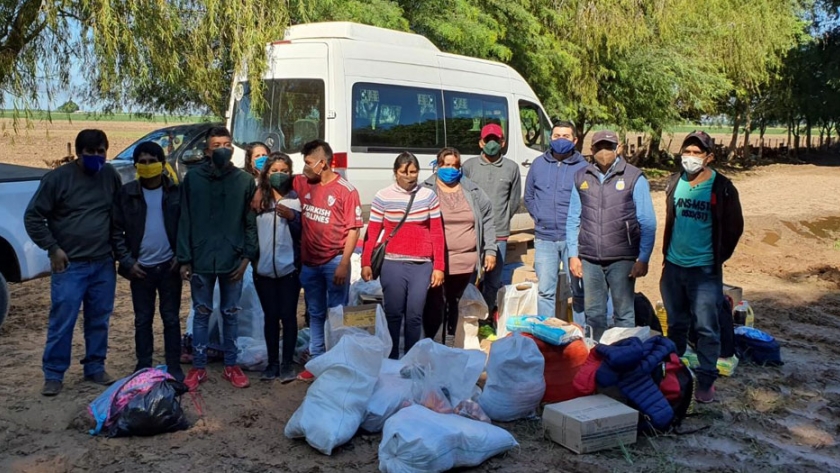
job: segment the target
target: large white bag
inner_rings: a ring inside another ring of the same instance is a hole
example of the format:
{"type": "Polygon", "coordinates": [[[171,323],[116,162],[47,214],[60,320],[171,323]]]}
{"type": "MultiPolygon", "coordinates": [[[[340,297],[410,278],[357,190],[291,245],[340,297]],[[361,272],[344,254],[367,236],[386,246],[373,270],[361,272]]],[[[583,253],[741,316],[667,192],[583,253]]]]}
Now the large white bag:
{"type": "MultiPolygon", "coordinates": [[[[328,317],[325,324],[325,348],[328,350],[337,345],[342,337],[349,334],[370,334],[367,330],[357,327],[348,327],[344,326],[344,314],[342,305],[328,309],[328,317]]],[[[388,359],[392,346],[392,342],[388,328],[387,321],[382,305],[378,305],[376,309],[375,326],[375,337],[382,342],[383,350],[383,357],[388,359]]]]}
{"type": "Polygon", "coordinates": [[[469,284],[459,302],[459,319],[457,325],[453,346],[457,348],[480,350],[480,345],[478,337],[479,325],[479,320],[485,320],[488,316],[488,308],[483,296],[474,284],[469,284]]]}
{"type": "Polygon", "coordinates": [[[512,435],[500,427],[453,414],[440,414],[418,405],[414,405],[401,410],[386,421],[379,449],[379,468],[382,473],[418,473],[447,471],[453,468],[478,466],[488,459],[518,446],[512,435]]]}
{"type": "Polygon", "coordinates": [[[484,389],[478,400],[481,407],[493,421],[506,422],[534,416],[545,391],[544,365],[545,361],[535,341],[518,333],[498,340],[492,344],[486,369],[487,379],[484,389]]]}
{"type": "Polygon", "coordinates": [[[398,411],[406,404],[412,402],[412,389],[413,383],[411,379],[401,376],[400,371],[403,366],[402,362],[394,360],[384,359],[382,365],[379,376],[373,394],[367,404],[367,412],[361,428],[369,432],[373,433],[382,431],[385,421],[398,411]]]}
{"type": "Polygon", "coordinates": [[[497,297],[497,305],[499,309],[499,317],[497,323],[497,338],[505,337],[508,333],[506,326],[507,317],[526,315],[554,315],[552,314],[538,314],[538,284],[530,282],[525,282],[520,284],[504,286],[500,290],[497,297]]]}
{"type": "Polygon", "coordinates": [[[427,338],[415,344],[402,360],[406,368],[416,367],[421,369],[424,373],[424,380],[438,387],[445,387],[450,395],[450,400],[453,406],[471,397],[474,388],[485,367],[487,358],[483,351],[477,350],[467,350],[447,347],[427,338]]]}
{"type": "Polygon", "coordinates": [[[285,435],[290,438],[305,437],[310,446],[329,456],[334,448],[349,441],[357,431],[365,415],[367,404],[373,392],[382,363],[382,341],[368,334],[347,336],[343,337],[333,349],[307,363],[306,369],[316,376],[316,380],[309,389],[303,402],[290,419],[285,428],[285,435]]]}

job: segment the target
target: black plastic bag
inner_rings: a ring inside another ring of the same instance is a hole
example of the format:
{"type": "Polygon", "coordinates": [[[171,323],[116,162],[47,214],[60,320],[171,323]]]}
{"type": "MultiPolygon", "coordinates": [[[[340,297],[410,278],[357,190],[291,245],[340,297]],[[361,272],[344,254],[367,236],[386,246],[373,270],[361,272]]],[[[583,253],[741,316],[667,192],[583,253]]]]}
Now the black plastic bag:
{"type": "Polygon", "coordinates": [[[143,436],[150,436],[187,429],[189,425],[180,403],[180,396],[189,390],[183,383],[172,380],[155,384],[146,394],[133,397],[120,413],[117,421],[112,424],[109,433],[110,437],[143,436]]]}

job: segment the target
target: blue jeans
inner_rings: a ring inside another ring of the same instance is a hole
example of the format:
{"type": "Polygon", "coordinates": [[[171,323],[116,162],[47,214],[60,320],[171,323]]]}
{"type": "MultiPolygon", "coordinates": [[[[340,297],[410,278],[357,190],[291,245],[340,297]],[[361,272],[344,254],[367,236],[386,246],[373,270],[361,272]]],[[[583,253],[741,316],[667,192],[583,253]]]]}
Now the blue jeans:
{"type": "Polygon", "coordinates": [[[573,298],[573,311],[580,313],[584,311],[584,286],[581,280],[571,275],[568,271],[568,249],[565,241],[558,242],[535,239],[535,270],[538,280],[538,290],[539,294],[538,307],[539,315],[545,315],[554,316],[556,312],[557,285],[561,272],[570,286],[573,298]],[[564,271],[560,272],[560,264],[562,260],[564,271]]]}
{"type": "Polygon", "coordinates": [[[583,282],[585,289],[584,301],[587,326],[592,326],[594,339],[598,341],[607,328],[607,304],[608,296],[612,296],[614,308],[614,326],[619,327],[635,327],[634,297],[635,293],[635,279],[629,276],[636,261],[624,260],[601,264],[582,260],[583,272],[583,282]]]}
{"type": "MultiPolygon", "coordinates": [[[[488,313],[492,313],[497,304],[497,298],[498,292],[502,285],[502,278],[505,262],[505,257],[507,241],[497,241],[496,265],[492,271],[483,273],[482,294],[488,306],[488,313]]],[[[483,266],[484,262],[482,261],[479,263],[483,266]]]]}
{"type": "Polygon", "coordinates": [[[326,321],[328,308],[347,305],[349,301],[349,275],[344,285],[338,286],[333,283],[334,274],[341,261],[342,256],[338,255],[332,261],[320,266],[303,266],[300,275],[300,281],[304,291],[304,297],[310,316],[310,357],[317,357],[325,352],[324,326],[326,321]]]}
{"type": "Polygon", "coordinates": [[[113,311],[116,283],[116,274],[114,262],[110,257],[103,260],[88,262],[71,262],[63,273],[53,273],[51,277],[51,303],[46,344],[42,361],[42,368],[46,380],[62,381],[71,361],[72,337],[80,309],[83,305],[84,318],[85,357],[82,361],[84,376],[92,376],[105,371],[104,363],[107,356],[109,320],[113,311]]]}
{"type": "Polygon", "coordinates": [[[207,364],[207,355],[206,351],[209,343],[209,324],[213,309],[213,300],[215,285],[218,279],[220,293],[220,309],[222,320],[223,332],[224,362],[225,366],[235,366],[238,353],[238,349],[236,343],[238,335],[238,317],[241,309],[240,304],[243,282],[230,280],[229,275],[203,274],[194,274],[190,282],[192,299],[194,311],[193,330],[193,368],[204,369],[207,364]]]}
{"type": "Polygon", "coordinates": [[[668,338],[675,343],[678,355],[682,356],[686,349],[688,332],[693,323],[697,334],[696,351],[700,366],[695,370],[700,388],[707,389],[712,386],[718,375],[717,362],[720,352],[720,335],[718,309],[723,290],[722,283],[722,273],[715,271],[713,266],[685,268],[666,261],[660,282],[660,289],[664,305],[668,315],[668,338]]]}

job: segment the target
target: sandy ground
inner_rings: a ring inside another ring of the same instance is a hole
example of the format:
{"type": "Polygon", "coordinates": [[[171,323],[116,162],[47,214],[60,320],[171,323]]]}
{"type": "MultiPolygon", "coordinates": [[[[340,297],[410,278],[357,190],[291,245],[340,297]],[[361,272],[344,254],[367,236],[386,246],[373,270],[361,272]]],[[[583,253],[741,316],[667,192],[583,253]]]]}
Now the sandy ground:
{"type": "MultiPolygon", "coordinates": [[[[521,448],[482,464],[476,471],[832,471],[840,467],[840,357],[840,214],[835,201],[840,192],[840,159],[815,165],[774,165],[734,174],[746,215],[746,232],[737,252],[725,268],[726,282],[743,287],[745,296],[756,308],[756,326],[776,336],[782,343],[783,368],[739,367],[734,376],[718,382],[719,403],[699,407],[699,413],[688,420],[684,428],[710,427],[695,434],[642,439],[626,449],[579,456],[543,438],[540,422],[524,421],[501,425],[513,433],[521,448]]],[[[39,396],[42,379],[40,364],[49,306],[49,284],[47,279],[11,286],[12,310],[0,334],[0,472],[240,471],[376,471],[379,436],[359,435],[328,458],[313,450],[303,441],[290,441],[283,436],[284,426],[305,395],[307,385],[254,382],[251,388],[237,391],[221,379],[221,365],[210,366],[211,380],[202,387],[207,412],[199,420],[189,399],[183,401],[194,426],[187,431],[151,438],[111,439],[88,436],[85,408],[103,389],[82,381],[81,365],[73,364],[67,374],[64,392],[54,399],[39,396]]],[[[127,283],[120,280],[111,328],[108,368],[113,375],[126,376],[134,366],[133,317],[127,283]]],[[[42,149],[63,156],[68,131],[45,138],[42,132],[30,141],[2,139],[0,161],[38,165],[42,149]]],[[[154,126],[105,123],[103,128],[114,136],[113,150],[154,126]]],[[[655,302],[659,298],[658,283],[662,250],[657,246],[651,272],[638,286],[655,302]]],[[[654,183],[654,203],[661,223],[664,211],[662,183],[654,183]]],[[[81,316],[73,346],[75,359],[83,357],[81,316]]],[[[161,324],[156,320],[156,361],[162,361],[161,324]]],[[[186,319],[187,295],[182,310],[186,319]]]]}

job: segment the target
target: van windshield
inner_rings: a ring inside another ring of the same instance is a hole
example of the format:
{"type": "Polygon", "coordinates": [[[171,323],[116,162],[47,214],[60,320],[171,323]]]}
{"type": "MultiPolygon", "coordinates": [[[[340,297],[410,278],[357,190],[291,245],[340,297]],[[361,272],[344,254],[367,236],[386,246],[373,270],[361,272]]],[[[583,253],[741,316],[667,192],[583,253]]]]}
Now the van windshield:
{"type": "Polygon", "coordinates": [[[325,101],[324,82],[319,79],[273,79],[265,81],[263,88],[265,103],[259,116],[252,113],[252,101],[249,82],[241,82],[234,87],[234,104],[231,123],[234,144],[241,147],[256,141],[264,142],[273,151],[281,151],[289,154],[299,152],[304,144],[315,139],[324,139],[325,101]]]}

